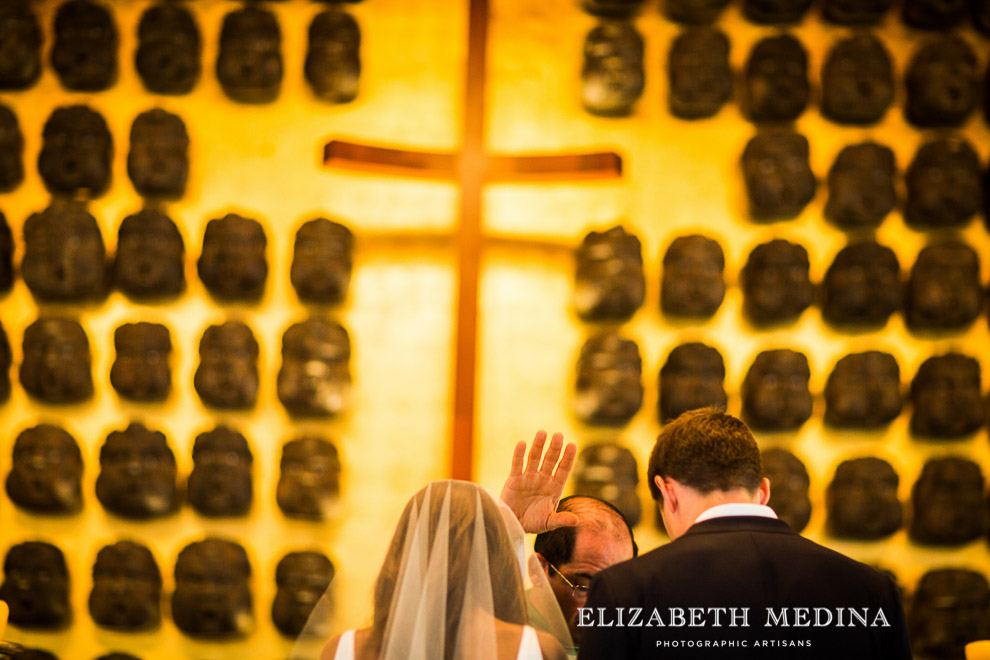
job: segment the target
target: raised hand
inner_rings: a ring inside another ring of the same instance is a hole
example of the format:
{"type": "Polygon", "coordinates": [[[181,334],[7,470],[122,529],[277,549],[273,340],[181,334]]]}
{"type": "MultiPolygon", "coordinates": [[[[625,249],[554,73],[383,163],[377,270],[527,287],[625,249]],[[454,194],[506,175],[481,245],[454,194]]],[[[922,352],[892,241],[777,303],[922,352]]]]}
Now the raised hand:
{"type": "Polygon", "coordinates": [[[560,432],[554,434],[544,457],[543,452],[548,433],[542,430],[537,432],[524,467],[526,455],[526,442],[520,441],[514,448],[510,473],[501,491],[501,499],[512,510],[527,533],[538,533],[559,527],[577,525],[577,516],[568,512],[557,513],[556,508],[575,459],[576,445],[570,442],[564,447],[563,436],[560,432]]]}

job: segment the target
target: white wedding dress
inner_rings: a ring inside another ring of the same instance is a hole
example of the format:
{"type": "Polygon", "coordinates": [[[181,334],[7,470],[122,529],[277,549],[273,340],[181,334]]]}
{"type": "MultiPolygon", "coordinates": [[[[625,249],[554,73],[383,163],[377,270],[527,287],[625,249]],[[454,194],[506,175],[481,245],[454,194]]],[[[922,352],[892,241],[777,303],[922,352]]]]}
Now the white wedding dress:
{"type": "MultiPolygon", "coordinates": [[[[520,644],[519,652],[516,660],[542,660],[543,657],[535,629],[527,625],[524,629],[520,644]]],[[[355,660],[355,630],[351,629],[342,634],[335,653],[334,660],[355,660]]]]}

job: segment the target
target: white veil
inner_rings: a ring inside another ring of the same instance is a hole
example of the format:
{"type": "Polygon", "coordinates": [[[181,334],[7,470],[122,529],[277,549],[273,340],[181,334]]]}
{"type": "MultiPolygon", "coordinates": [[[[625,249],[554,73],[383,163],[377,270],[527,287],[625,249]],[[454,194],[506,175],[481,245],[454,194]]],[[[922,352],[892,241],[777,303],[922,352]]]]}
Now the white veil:
{"type": "MultiPolygon", "coordinates": [[[[572,644],[568,630],[545,575],[535,555],[526,560],[525,534],[510,509],[486,490],[470,482],[446,480],[430,483],[409,501],[396,529],[375,588],[375,613],[370,638],[377,645],[379,660],[498,660],[497,640],[518,645],[518,635],[533,610],[539,613],[532,619],[568,649],[572,644]]],[[[330,603],[328,590],[312,614],[290,658],[316,658],[325,639],[330,603]]]]}

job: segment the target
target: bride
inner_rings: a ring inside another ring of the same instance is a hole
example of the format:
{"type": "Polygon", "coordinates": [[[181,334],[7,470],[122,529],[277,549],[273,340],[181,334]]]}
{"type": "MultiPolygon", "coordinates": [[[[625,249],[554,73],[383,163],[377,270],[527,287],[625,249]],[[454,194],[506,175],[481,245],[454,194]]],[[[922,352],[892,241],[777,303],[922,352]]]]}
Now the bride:
{"type": "Polygon", "coordinates": [[[374,588],[374,612],[372,626],[339,634],[324,647],[320,660],[565,660],[563,645],[548,632],[537,631],[527,624],[527,597],[531,609],[541,593],[553,597],[540,569],[528,571],[534,587],[525,591],[524,533],[513,513],[485,490],[470,482],[449,480],[433,482],[415,494],[402,513],[374,588]]]}

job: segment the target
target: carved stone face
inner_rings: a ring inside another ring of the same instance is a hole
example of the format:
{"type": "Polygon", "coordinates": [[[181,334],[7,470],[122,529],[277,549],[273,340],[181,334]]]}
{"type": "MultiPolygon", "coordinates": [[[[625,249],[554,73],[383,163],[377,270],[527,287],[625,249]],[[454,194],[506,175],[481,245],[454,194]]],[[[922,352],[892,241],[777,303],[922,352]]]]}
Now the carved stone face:
{"type": "Polygon", "coordinates": [[[971,460],[956,456],[928,459],[912,491],[913,517],[909,531],[910,537],[916,542],[935,545],[961,545],[984,536],[990,527],[990,512],[984,506],[983,492],[985,481],[979,465],[971,460]]]}
{"type": "Polygon", "coordinates": [[[644,3],[644,0],[582,0],[581,4],[585,11],[595,16],[614,18],[629,18],[636,14],[644,3]]]}
{"type": "Polygon", "coordinates": [[[235,10],[225,16],[221,31],[218,57],[216,64],[216,75],[224,91],[232,100],[243,103],[268,103],[278,97],[283,75],[283,65],[281,53],[281,35],[277,19],[269,10],[250,5],[241,9],[235,10]]]}
{"type": "Polygon", "coordinates": [[[666,0],[666,15],[672,21],[680,23],[703,24],[714,22],[729,3],[729,0],[666,0]]]}
{"type": "Polygon", "coordinates": [[[812,0],[744,0],[743,7],[743,14],[749,21],[762,24],[793,23],[800,20],[812,3],[812,0]]]}
{"type": "Polygon", "coordinates": [[[919,252],[908,281],[905,309],[907,326],[914,328],[962,328],[976,319],[984,307],[985,295],[980,279],[979,258],[974,249],[963,243],[953,241],[928,245],[919,252]]]}
{"type": "Polygon", "coordinates": [[[116,358],[110,370],[110,381],[115,390],[124,398],[140,401],[154,401],[166,399],[170,390],[171,382],[169,360],[172,349],[168,327],[158,324],[141,322],[121,325],[115,330],[114,339],[116,358]]]}
{"type": "Polygon", "coordinates": [[[990,587],[985,576],[977,572],[963,569],[938,569],[929,571],[923,575],[913,596],[907,618],[908,628],[913,650],[919,656],[937,658],[962,658],[965,654],[964,648],[970,641],[990,638],[990,587]]]}
{"type": "Polygon", "coordinates": [[[889,316],[900,308],[902,296],[899,264],[896,256],[891,249],[871,241],[849,244],[838,253],[826,273],[823,284],[824,291],[822,309],[823,316],[829,323],[840,324],[882,325],[887,322],[889,316]]]}
{"type": "Polygon", "coordinates": [[[242,434],[225,426],[219,426],[214,430],[198,435],[193,446],[193,469],[188,478],[187,493],[190,504],[201,514],[209,516],[237,516],[246,514],[249,510],[253,499],[252,465],[253,457],[246,440],[242,434]]]}
{"type": "Polygon", "coordinates": [[[5,401],[9,398],[11,392],[10,369],[12,362],[12,356],[11,347],[6,332],[0,323],[0,402],[5,401]]]}
{"type": "Polygon", "coordinates": [[[92,197],[100,196],[106,189],[110,182],[113,147],[112,136],[103,117],[87,106],[77,105],[56,108],[46,121],[43,131],[43,141],[38,160],[38,170],[46,187],[51,193],[71,195],[84,191],[92,197]]]}
{"type": "Polygon", "coordinates": [[[607,501],[618,509],[627,523],[632,527],[638,525],[642,516],[642,507],[637,493],[638,475],[639,471],[635,457],[630,450],[614,443],[597,443],[584,448],[578,457],[575,467],[575,477],[574,494],[590,496],[607,501]]]}
{"type": "Polygon", "coordinates": [[[750,367],[742,385],[743,413],[754,429],[769,430],[783,430],[799,428],[810,417],[812,408],[812,397],[809,390],[810,370],[807,359],[803,354],[787,349],[761,351],[750,367]]]}
{"type": "MultiPolygon", "coordinates": [[[[287,553],[279,562],[276,568],[276,578],[277,590],[272,607],[272,619],[277,629],[285,635],[295,637],[301,633],[317,603],[329,587],[335,575],[335,569],[333,563],[321,553],[308,551],[287,553]]],[[[319,623],[313,634],[319,636],[329,633],[329,621],[319,623]]]]}
{"type": "Polygon", "coordinates": [[[283,448],[281,463],[281,473],[277,488],[277,503],[285,514],[292,517],[319,520],[328,518],[339,495],[340,463],[336,447],[329,441],[317,436],[306,436],[287,442],[283,448]]]}
{"type": "Polygon", "coordinates": [[[645,84],[645,74],[643,62],[644,43],[642,37],[629,21],[606,21],[591,30],[586,37],[584,48],[584,61],[582,71],[582,102],[585,109],[592,114],[604,116],[624,116],[630,114],[633,105],[641,95],[645,84]]]}
{"type": "Polygon", "coordinates": [[[902,525],[902,508],[897,498],[898,476],[889,463],[875,456],[843,461],[838,467],[834,477],[826,491],[826,506],[827,512],[826,527],[830,534],[837,537],[865,540],[879,539],[893,534],[902,525]]]}
{"type": "Polygon", "coordinates": [[[279,399],[290,413],[297,415],[328,416],[345,410],[349,399],[351,380],[349,367],[350,341],[346,330],[339,324],[321,319],[313,318],[290,327],[283,336],[282,365],[278,375],[277,388],[279,399]]]}
{"type": "Polygon", "coordinates": [[[643,396],[642,373],[642,361],[635,341],[623,339],[615,334],[604,334],[589,339],[582,347],[577,366],[576,393],[573,408],[579,418],[593,424],[621,424],[627,422],[641,407],[643,396]]]}
{"type": "Polygon", "coordinates": [[[809,276],[810,264],[808,254],[803,246],[779,238],[753,249],[741,273],[745,313],[754,323],[765,324],[797,318],[812,302],[814,297],[814,289],[809,276]]]}
{"type": "Polygon", "coordinates": [[[990,34],[990,0],[976,0],[972,5],[972,17],[974,26],[979,30],[985,34],[990,34]]]}
{"type": "Polygon", "coordinates": [[[114,285],[127,295],[137,299],[158,298],[179,295],[185,285],[184,244],[181,234],[173,221],[159,210],[145,209],[124,219],[120,226],[113,272],[114,285]]]}
{"type": "Polygon", "coordinates": [[[899,367],[893,355],[877,351],[869,351],[861,353],[846,355],[837,362],[826,383],[825,390],[826,409],[825,414],[826,423],[836,427],[875,428],[893,421],[901,412],[903,403],[899,367]]]}
{"type": "Polygon", "coordinates": [[[699,27],[686,30],[675,39],[669,52],[668,71],[670,85],[669,96],[670,111],[674,116],[685,119],[710,117],[716,114],[732,96],[733,76],[728,60],[729,42],[723,32],[710,27],[699,27]]]}
{"type": "Polygon", "coordinates": [[[20,380],[28,394],[42,401],[50,403],[70,403],[85,400],[93,395],[93,384],[91,374],[91,358],[88,339],[80,324],[73,320],[46,316],[35,321],[24,331],[23,346],[23,361],[20,368],[20,380]]]}
{"type": "Polygon", "coordinates": [[[189,171],[189,161],[188,154],[189,140],[185,125],[181,118],[159,108],[139,114],[132,124],[130,136],[131,147],[127,160],[127,171],[136,191],[144,197],[178,199],[184,194],[189,171]]]}
{"type": "MultiPolygon", "coordinates": [[[[17,117],[11,109],[5,105],[0,104],[0,192],[7,192],[12,190],[20,184],[24,177],[23,159],[24,143],[24,138],[19,125],[17,117]]],[[[0,45],[0,53],[4,47],[0,45]]]]}
{"type": "Polygon", "coordinates": [[[961,37],[943,34],[924,43],[909,63],[905,81],[907,94],[905,113],[908,121],[920,127],[959,126],[975,107],[979,94],[977,78],[978,65],[975,53],[961,37]]]}
{"type": "Polygon", "coordinates": [[[866,25],[875,23],[880,20],[893,3],[893,0],[825,0],[823,12],[823,17],[830,22],[845,25],[866,25]]]}
{"type": "Polygon", "coordinates": [[[41,71],[41,57],[42,31],[36,15],[28,2],[5,2],[0,7],[0,90],[22,90],[31,87],[39,78],[41,71]]]}
{"type": "Polygon", "coordinates": [[[360,49],[361,34],[358,23],[352,16],[338,9],[331,9],[317,14],[310,25],[308,47],[304,71],[307,80],[316,96],[323,100],[335,103],[347,103],[357,96],[361,68],[360,49]]]}
{"type": "Polygon", "coordinates": [[[880,120],[893,100],[894,94],[893,64],[890,54],[879,39],[871,35],[859,35],[837,42],[828,55],[822,69],[822,89],[821,112],[828,118],[839,123],[858,124],[870,124],[880,120]]]}
{"type": "Polygon", "coordinates": [[[684,412],[704,407],[712,406],[724,409],[727,403],[727,397],[724,387],[725,368],[722,357],[716,349],[700,343],[687,343],[676,347],[672,350],[660,371],[659,396],[659,412],[661,421],[665,423],[674,419],[684,412]]]}
{"type": "Polygon", "coordinates": [[[0,588],[0,599],[6,602],[9,608],[9,623],[26,628],[50,630],[62,628],[69,624],[72,616],[69,598],[69,576],[62,551],[54,545],[42,542],[27,542],[12,546],[5,557],[4,566],[5,579],[0,588]]]}
{"type": "Polygon", "coordinates": [[[640,240],[635,235],[627,233],[620,225],[605,232],[593,231],[586,235],[576,254],[576,282],[574,302],[577,313],[582,320],[629,319],[642,304],[645,296],[645,280],[640,240]]]}
{"type": "Polygon", "coordinates": [[[201,36],[195,21],[186,8],[174,3],[151,5],[142,15],[138,29],[138,45],[135,57],[136,69],[145,87],[149,92],[161,94],[185,94],[193,89],[201,73],[201,36]]]}
{"type": "Polygon", "coordinates": [[[252,408],[256,402],[259,379],[257,365],[259,350],[258,345],[249,327],[240,322],[229,321],[221,325],[213,325],[206,329],[200,343],[200,364],[194,376],[194,387],[204,403],[220,408],[252,408]]]}
{"type": "Polygon", "coordinates": [[[22,431],[15,441],[12,454],[12,466],[6,481],[6,490],[12,502],[18,506],[34,513],[51,514],[64,514],[77,512],[82,507],[81,484],[83,468],[81,452],[74,438],[58,426],[43,424],[22,431]]]}
{"type": "Polygon", "coordinates": [[[811,515],[811,504],[809,496],[810,479],[804,464],[791,452],[778,448],[771,448],[761,452],[761,458],[764,474],[771,482],[771,497],[768,504],[777,514],[780,519],[788,523],[795,531],[800,533],[806,527],[811,515]]]}
{"type": "Polygon", "coordinates": [[[955,27],[966,19],[968,7],[967,0],[905,0],[902,12],[903,21],[912,27],[928,30],[945,30],[955,27]]]}
{"type": "Polygon", "coordinates": [[[70,0],[60,6],[56,14],[54,26],[55,35],[51,53],[52,66],[65,89],[76,91],[99,91],[107,89],[114,84],[117,74],[117,63],[118,33],[110,13],[103,7],[88,0],[70,0]]]}
{"type": "Polygon", "coordinates": [[[198,262],[198,273],[204,284],[212,295],[222,300],[235,300],[254,301],[259,299],[263,294],[268,272],[268,267],[265,254],[267,242],[263,227],[255,220],[228,213],[224,218],[210,220],[204,233],[203,250],[198,262]]]}
{"type": "Polygon", "coordinates": [[[177,485],[177,468],[174,456],[163,433],[149,430],[139,423],[131,423],[125,431],[114,431],[109,434],[100,452],[100,462],[101,470],[96,482],[96,496],[106,510],[122,517],[132,519],[145,519],[164,516],[173,513],[178,506],[177,485]]]}
{"type": "Polygon", "coordinates": [[[210,638],[243,637],[250,634],[254,626],[252,596],[249,583],[251,568],[245,549],[235,542],[213,538],[187,545],[179,554],[175,566],[175,589],[172,599],[173,620],[181,631],[191,636],[210,638]]]}
{"type": "Polygon", "coordinates": [[[773,131],[757,134],[748,142],[742,157],[743,174],[747,191],[751,216],[760,219],[787,218],[797,216],[813,197],[816,183],[809,162],[809,143],[803,135],[787,131],[773,131]]]}
{"type": "Polygon", "coordinates": [[[95,660],[142,660],[136,656],[127,653],[117,652],[102,655],[95,660]]]}
{"type": "Polygon", "coordinates": [[[704,317],[713,315],[721,304],[725,294],[724,269],[724,257],[721,247],[715,240],[698,235],[677,237],[671,244],[663,258],[663,271],[661,283],[661,308],[664,314],[704,317]]]}
{"type": "Polygon", "coordinates": [[[749,119],[753,122],[794,120],[804,111],[809,99],[810,87],[807,75],[807,55],[801,43],[790,34],[762,38],[754,47],[746,63],[743,93],[745,110],[749,119]]]}
{"type": "Polygon", "coordinates": [[[89,598],[89,610],[94,621],[100,626],[127,631],[135,631],[156,627],[161,621],[160,605],[162,590],[162,577],[153,555],[145,546],[129,541],[121,541],[102,548],[97,555],[93,570],[93,585],[89,598]]]}
{"type": "Polygon", "coordinates": [[[96,298],[106,294],[106,251],[96,219],[80,204],[55,200],[45,211],[32,214],[24,224],[25,252],[21,267],[25,282],[35,297],[52,301],[79,301],[96,298]]]}
{"type": "Polygon", "coordinates": [[[944,138],[925,143],[918,150],[906,173],[905,180],[907,191],[905,218],[908,223],[925,228],[963,227],[980,210],[982,194],[981,190],[979,157],[970,143],[962,138],[944,138]]]}
{"type": "Polygon", "coordinates": [[[962,437],[979,429],[986,420],[986,411],[981,395],[981,375],[979,362],[971,357],[956,353],[950,353],[929,358],[922,363],[911,384],[911,395],[913,406],[910,427],[913,434],[938,438],[953,438],[962,437]]]}
{"type": "Polygon", "coordinates": [[[301,300],[309,302],[336,303],[343,300],[347,291],[352,271],[353,233],[343,225],[325,218],[319,218],[308,221],[300,227],[296,235],[290,275],[291,282],[301,300]]]}
{"type": "Polygon", "coordinates": [[[896,204],[894,181],[896,167],[893,151],[886,146],[870,142],[843,147],[828,173],[828,198],[824,211],[826,217],[841,228],[875,227],[880,225],[896,204]]]}

